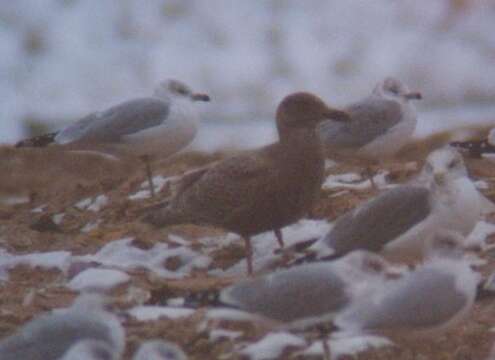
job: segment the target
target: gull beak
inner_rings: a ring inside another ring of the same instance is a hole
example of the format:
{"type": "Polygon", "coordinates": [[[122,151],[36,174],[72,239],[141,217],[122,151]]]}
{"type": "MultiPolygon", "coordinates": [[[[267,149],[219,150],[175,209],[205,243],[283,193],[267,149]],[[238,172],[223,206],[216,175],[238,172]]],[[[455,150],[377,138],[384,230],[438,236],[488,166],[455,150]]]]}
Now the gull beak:
{"type": "Polygon", "coordinates": [[[328,108],[325,114],[325,119],[328,119],[340,122],[346,122],[351,120],[350,116],[347,112],[339,110],[328,108]]]}
{"type": "Polygon", "coordinates": [[[411,92],[403,95],[404,98],[408,100],[421,100],[422,98],[422,94],[419,92],[411,92]]]}
{"type": "Polygon", "coordinates": [[[198,93],[194,93],[193,95],[192,93],[191,99],[194,101],[199,101],[208,102],[210,101],[210,97],[206,94],[198,93]]]}
{"type": "Polygon", "coordinates": [[[434,174],[434,180],[436,184],[440,185],[444,185],[446,181],[446,173],[444,172],[439,172],[434,174]]]}

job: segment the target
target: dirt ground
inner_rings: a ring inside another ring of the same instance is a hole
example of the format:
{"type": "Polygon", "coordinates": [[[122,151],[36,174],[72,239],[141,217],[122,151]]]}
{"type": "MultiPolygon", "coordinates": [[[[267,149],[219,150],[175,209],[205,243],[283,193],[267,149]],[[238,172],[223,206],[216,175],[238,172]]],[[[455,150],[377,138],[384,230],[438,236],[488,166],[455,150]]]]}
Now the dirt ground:
{"type": "MultiPolygon", "coordinates": [[[[133,237],[138,247],[147,248],[160,241],[167,241],[167,234],[172,231],[188,239],[196,239],[203,236],[224,234],[222,230],[188,225],[156,230],[137,220],[143,208],[156,202],[149,199],[130,201],[128,195],[137,191],[144,178],[139,164],[115,164],[96,159],[82,161],[60,152],[26,149],[15,149],[6,146],[0,148],[0,196],[26,198],[25,202],[18,204],[0,204],[0,247],[14,254],[60,250],[67,250],[77,254],[93,253],[110,241],[129,236],[133,237]],[[103,193],[110,199],[109,204],[97,213],[80,211],[72,205],[82,199],[103,193]],[[103,219],[99,226],[87,234],[80,231],[83,226],[97,218],[103,219]],[[66,213],[61,226],[50,222],[52,214],[66,213]],[[32,209],[46,203],[44,213],[33,213],[32,209]]],[[[495,341],[495,332],[489,330],[495,326],[495,309],[493,297],[485,297],[477,301],[473,310],[466,320],[444,335],[402,345],[366,351],[356,359],[406,360],[410,359],[465,360],[485,359],[495,341]]],[[[244,331],[236,340],[227,338],[211,341],[207,330],[198,328],[204,320],[205,308],[200,308],[190,316],[174,320],[163,319],[147,322],[139,322],[129,316],[124,320],[127,336],[126,357],[145,339],[164,338],[179,344],[192,359],[241,358],[232,353],[241,342],[248,343],[261,339],[269,330],[262,326],[247,322],[231,322],[222,324],[223,328],[244,331]]],[[[20,325],[44,311],[69,305],[77,294],[64,286],[67,278],[60,271],[18,266],[10,271],[9,280],[0,284],[0,338],[11,334],[20,325]]],[[[134,305],[126,295],[130,286],[140,289],[146,294],[146,304],[163,304],[167,298],[180,297],[205,290],[220,289],[235,279],[209,276],[203,271],[197,271],[185,279],[165,280],[139,269],[131,272],[132,282],[115,288],[110,294],[115,311],[126,309],[134,305]]],[[[322,191],[312,217],[331,220],[375,194],[374,190],[352,191],[337,197],[332,197],[338,190],[322,191]]],[[[180,175],[186,171],[223,158],[229,154],[213,154],[187,153],[155,165],[155,173],[165,176],[180,175]]],[[[437,143],[438,139],[408,148],[402,157],[384,165],[390,171],[389,180],[394,183],[405,181],[416,173],[406,163],[412,160],[417,161],[419,169],[428,150],[437,143]]],[[[495,164],[487,160],[466,159],[471,178],[486,181],[489,186],[482,192],[495,202],[495,164]]],[[[243,243],[239,242],[215,253],[210,268],[226,268],[243,258],[243,243]]],[[[361,172],[358,163],[332,167],[328,173],[361,172]]],[[[480,254],[489,263],[480,269],[485,276],[495,269],[495,254],[480,254]]],[[[287,349],[281,359],[311,359],[296,354],[298,349],[287,349]]],[[[167,188],[158,195],[161,200],[169,195],[167,188]]],[[[309,332],[305,335],[308,339],[317,336],[309,332]]],[[[201,243],[194,249],[201,253],[201,243]]]]}

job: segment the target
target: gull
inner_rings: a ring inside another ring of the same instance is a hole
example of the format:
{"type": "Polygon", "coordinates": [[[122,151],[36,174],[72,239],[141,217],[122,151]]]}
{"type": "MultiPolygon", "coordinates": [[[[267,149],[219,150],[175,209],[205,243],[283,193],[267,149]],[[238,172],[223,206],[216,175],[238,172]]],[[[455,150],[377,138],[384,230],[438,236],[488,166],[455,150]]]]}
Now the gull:
{"type": "MultiPolygon", "coordinates": [[[[380,256],[366,251],[355,251],[340,259],[334,261],[304,264],[257,278],[242,281],[223,290],[219,296],[220,303],[252,313],[279,324],[281,328],[286,329],[298,330],[331,322],[335,316],[348,307],[358,298],[366,296],[380,286],[381,282],[385,280],[385,276],[388,265],[380,256]]],[[[320,328],[323,338],[323,344],[325,359],[330,359],[330,352],[324,330],[320,328]]]]}
{"type": "Polygon", "coordinates": [[[217,226],[241,235],[245,243],[248,274],[252,274],[252,259],[251,236],[267,231],[274,231],[279,245],[284,246],[281,228],[299,220],[310,211],[323,182],[324,162],[321,146],[315,129],[319,122],[330,119],[338,121],[345,121],[349,118],[346,113],[329,107],[318,97],[310,93],[300,92],[286,96],[277,107],[276,122],[280,141],[259,149],[243,153],[190,173],[182,179],[177,192],[171,200],[147,210],[143,220],[156,226],[166,226],[190,223],[200,225],[217,226]]]}
{"type": "MultiPolygon", "coordinates": [[[[405,84],[393,77],[387,77],[374,88],[371,95],[360,101],[350,105],[343,109],[350,115],[351,121],[344,123],[323,122],[319,128],[319,133],[329,158],[335,155],[346,160],[353,159],[362,159],[368,162],[380,162],[395,155],[410,139],[416,127],[417,117],[415,108],[410,101],[421,99],[421,94],[417,92],[411,92],[405,84]]],[[[371,177],[372,185],[376,187],[371,177]]]]}
{"type": "Polygon", "coordinates": [[[115,354],[119,356],[123,352],[125,339],[124,331],[116,316],[104,310],[101,297],[91,294],[79,297],[71,308],[39,316],[25,325],[18,331],[0,342],[0,360],[17,360],[21,359],[38,360],[56,360],[60,358],[73,346],[83,340],[98,340],[111,347],[115,354]]]}
{"type": "Polygon", "coordinates": [[[185,360],[188,358],[181,349],[176,345],[169,342],[164,341],[160,340],[152,340],[144,343],[140,346],[138,350],[133,357],[133,360],[185,360]]]}
{"type": "Polygon", "coordinates": [[[322,323],[331,321],[335,315],[351,303],[354,299],[375,287],[377,281],[381,279],[388,265],[379,255],[365,251],[355,251],[340,259],[333,261],[304,264],[256,278],[244,280],[223,290],[220,295],[220,302],[239,309],[256,314],[281,324],[283,328],[296,329],[301,329],[322,323]]]}
{"type": "Polygon", "coordinates": [[[415,109],[410,100],[421,99],[421,94],[417,92],[410,92],[406,85],[397,79],[389,77],[378,84],[369,97],[348,106],[344,110],[351,116],[351,121],[344,123],[323,122],[320,126],[320,135],[325,146],[332,153],[348,153],[355,156],[374,159],[378,159],[395,154],[400,148],[408,142],[416,127],[417,117],[415,109]]]}
{"type": "Polygon", "coordinates": [[[469,178],[461,155],[454,149],[447,146],[430,153],[419,177],[409,184],[401,185],[386,191],[381,194],[339,217],[328,234],[313,244],[309,251],[316,253],[317,258],[328,256],[337,257],[356,249],[366,249],[372,251],[382,251],[386,254],[413,254],[422,256],[432,236],[437,230],[446,229],[457,232],[465,236],[471,232],[483,213],[486,199],[479,193],[474,184],[469,178]]]}
{"type": "Polygon", "coordinates": [[[477,288],[480,278],[480,274],[472,270],[469,262],[456,257],[443,256],[438,254],[411,272],[404,275],[400,278],[383,283],[381,288],[370,295],[361,298],[335,317],[335,325],[345,332],[352,333],[380,333],[391,336],[402,335],[418,337],[422,337],[446,330],[463,319],[469,312],[475,300],[477,288]]]}
{"type": "Polygon", "coordinates": [[[199,116],[193,103],[199,101],[209,101],[208,95],[195,93],[185,84],[173,79],[168,79],[159,83],[151,97],[138,98],[126,101],[102,111],[92,113],[59,131],[24,140],[16,144],[17,147],[37,147],[52,144],[59,146],[66,150],[75,151],[82,153],[97,154],[114,159],[122,157],[138,158],[144,161],[151,194],[154,195],[150,162],[153,157],[167,158],[187,146],[195,138],[199,122],[199,116]]]}

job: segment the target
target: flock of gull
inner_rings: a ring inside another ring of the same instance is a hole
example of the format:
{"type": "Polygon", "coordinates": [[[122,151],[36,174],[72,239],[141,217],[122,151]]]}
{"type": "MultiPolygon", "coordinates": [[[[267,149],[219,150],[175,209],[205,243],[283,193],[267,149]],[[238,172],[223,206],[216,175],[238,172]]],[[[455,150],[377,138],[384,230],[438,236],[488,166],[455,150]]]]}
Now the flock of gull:
{"type": "MultiPolygon", "coordinates": [[[[324,357],[330,359],[331,353],[323,325],[331,324],[343,334],[381,334],[391,338],[429,335],[434,331],[444,331],[467,316],[474,302],[481,275],[473,269],[463,250],[466,239],[482,216],[495,208],[477,189],[469,177],[461,154],[456,148],[480,152],[491,144],[471,143],[454,143],[435,150],[429,154],[419,175],[406,183],[380,190],[377,196],[360,204],[336,219],[328,233],[307,246],[288,267],[268,274],[255,275],[251,237],[272,230],[281,252],[291,251],[284,242],[283,228],[311,214],[324,180],[325,158],[337,156],[344,161],[362,160],[364,172],[373,180],[370,166],[392,157],[409,142],[416,127],[417,116],[412,101],[421,99],[421,93],[411,91],[397,79],[387,78],[376,86],[368,97],[341,109],[331,107],[313,93],[299,92],[285,96],[276,109],[277,142],[260,148],[235,155],[184,174],[177,182],[172,195],[146,208],[140,220],[159,228],[180,224],[192,224],[218,227],[240,235],[244,242],[248,277],[220,291],[215,302],[251,313],[278,328],[297,331],[315,327],[322,330],[324,357]],[[396,263],[408,264],[408,271],[397,271],[396,263]]],[[[131,157],[143,160],[153,200],[160,197],[153,192],[152,164],[154,160],[170,157],[188,145],[198,132],[199,118],[194,102],[211,100],[207,95],[193,92],[188,86],[176,80],[168,80],[159,84],[152,97],[135,99],[87,116],[60,131],[21,141],[19,147],[57,146],[64,151],[99,154],[115,161],[131,157]]],[[[41,316],[0,342],[0,360],[21,359],[120,359],[125,343],[124,331],[117,317],[106,309],[103,298],[90,294],[81,296],[72,307],[41,316]]],[[[159,340],[145,342],[134,355],[133,359],[186,359],[185,353],[175,345],[159,340]]]]}

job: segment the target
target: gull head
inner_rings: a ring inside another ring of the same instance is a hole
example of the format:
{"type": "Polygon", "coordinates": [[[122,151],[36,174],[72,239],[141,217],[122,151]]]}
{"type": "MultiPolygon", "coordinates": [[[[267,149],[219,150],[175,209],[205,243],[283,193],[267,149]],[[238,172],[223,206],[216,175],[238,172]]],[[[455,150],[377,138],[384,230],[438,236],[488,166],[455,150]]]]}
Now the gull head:
{"type": "Polygon", "coordinates": [[[436,186],[443,186],[453,181],[467,176],[467,171],[461,154],[456,150],[449,146],[447,146],[434,151],[428,155],[426,162],[423,168],[423,176],[433,181],[436,186]]]}
{"type": "Polygon", "coordinates": [[[180,81],[173,79],[168,79],[163,81],[158,84],[154,91],[154,96],[159,98],[163,98],[182,99],[192,101],[202,101],[206,102],[210,101],[209,96],[205,94],[193,92],[191,88],[184,83],[180,81]]]}
{"type": "Polygon", "coordinates": [[[392,77],[388,77],[378,84],[373,91],[373,95],[374,94],[387,99],[399,101],[406,102],[410,100],[418,100],[422,99],[422,95],[418,92],[414,92],[410,91],[408,87],[398,79],[392,77]]]}

